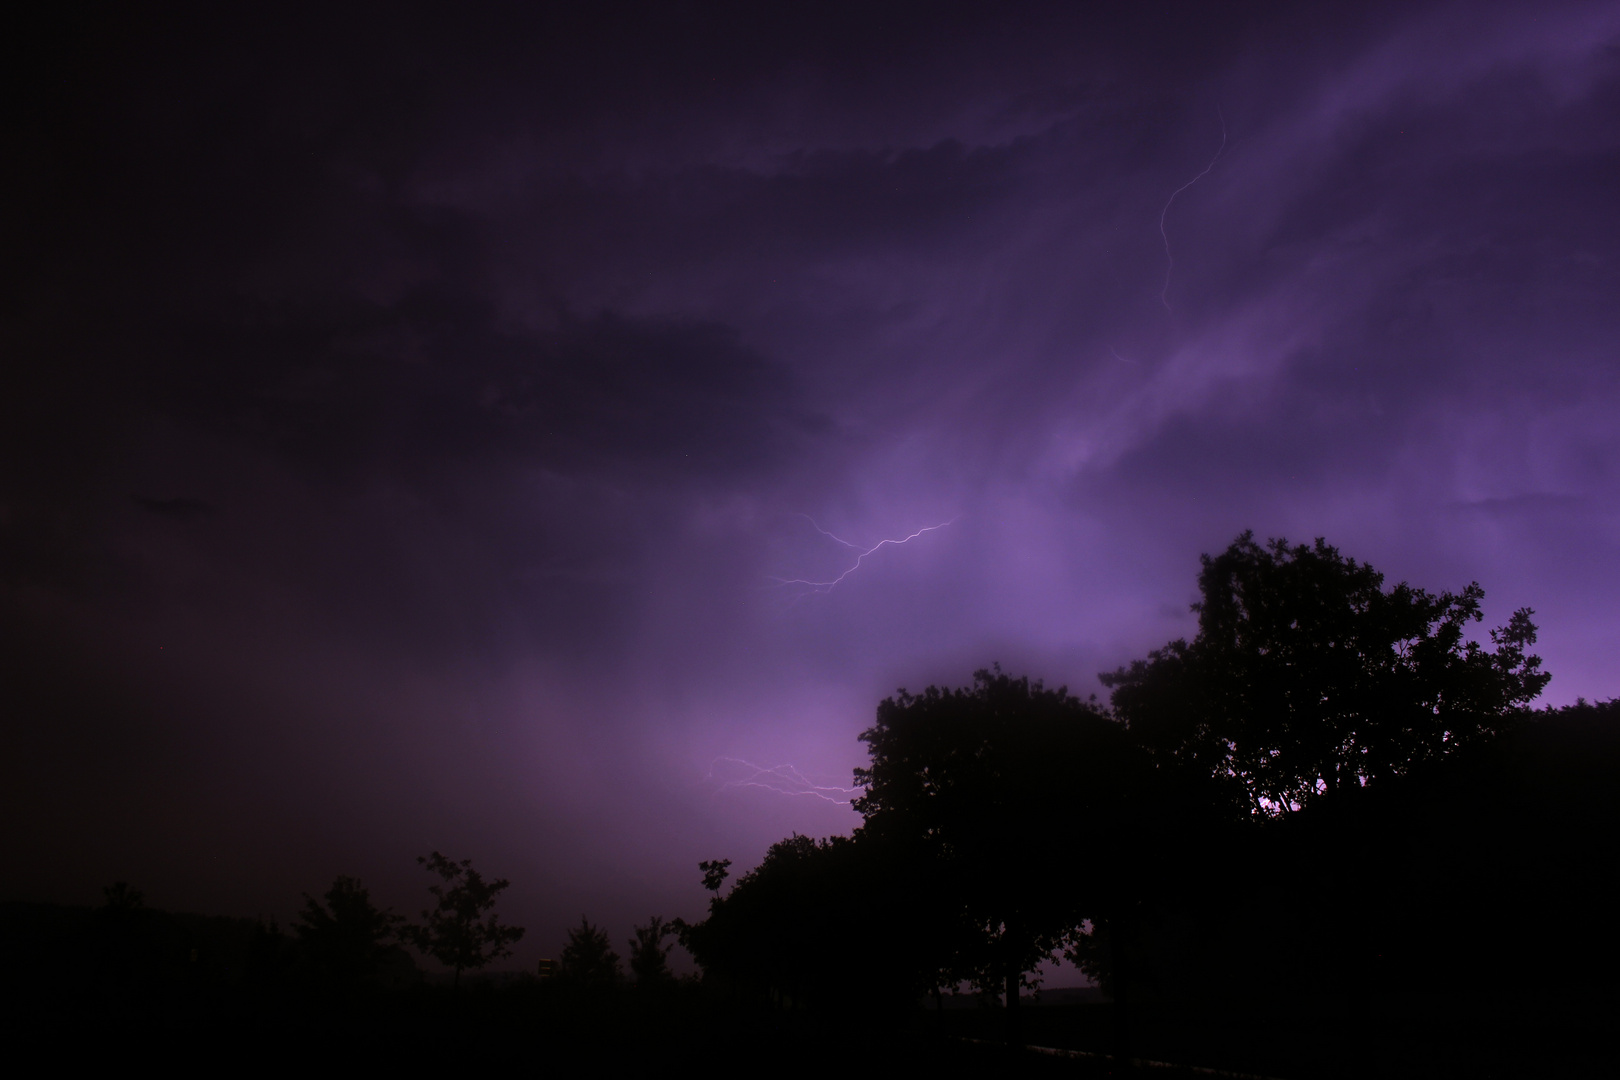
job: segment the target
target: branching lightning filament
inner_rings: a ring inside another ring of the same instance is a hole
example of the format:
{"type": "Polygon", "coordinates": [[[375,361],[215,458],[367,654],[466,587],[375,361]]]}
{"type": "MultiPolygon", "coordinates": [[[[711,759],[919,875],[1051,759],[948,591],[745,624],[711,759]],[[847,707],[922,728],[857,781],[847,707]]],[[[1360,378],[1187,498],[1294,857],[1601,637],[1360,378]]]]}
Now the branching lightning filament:
{"type": "Polygon", "coordinates": [[[818,533],[857,553],[854,563],[831,580],[817,581],[802,578],[794,579],[776,578],[771,579],[780,587],[797,586],[809,592],[828,593],[861,567],[866,559],[885,547],[903,545],[927,533],[942,529],[959,520],[959,516],[942,523],[921,528],[907,536],[897,539],[884,539],[869,547],[864,547],[846,540],[824,529],[807,515],[800,515],[806,519],[818,533]]]}
{"type": "Polygon", "coordinates": [[[764,766],[736,757],[721,757],[712,762],[704,783],[717,783],[715,794],[725,790],[744,788],[758,788],[790,796],[808,796],[838,805],[848,806],[860,788],[815,783],[805,776],[793,765],[764,766]],[[737,777],[728,779],[718,774],[721,770],[740,773],[737,777]]]}

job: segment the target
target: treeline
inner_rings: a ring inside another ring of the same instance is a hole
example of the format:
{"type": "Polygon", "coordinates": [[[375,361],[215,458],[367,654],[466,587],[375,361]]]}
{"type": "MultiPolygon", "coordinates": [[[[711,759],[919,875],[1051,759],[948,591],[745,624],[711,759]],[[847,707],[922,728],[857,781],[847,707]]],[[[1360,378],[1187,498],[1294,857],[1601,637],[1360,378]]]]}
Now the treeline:
{"type": "MultiPolygon", "coordinates": [[[[1257,544],[1249,534],[1201,564],[1197,634],[1104,675],[1107,703],[988,668],[966,686],[896,694],[861,735],[870,759],[856,774],[862,823],[849,837],[783,839],[735,881],[725,858],[699,864],[711,900],[701,921],[650,919],[623,942],[630,971],[606,932],[582,917],[547,976],[463,985],[465,976],[507,956],[523,933],[494,914],[507,883],[436,852],[422,858],[431,900],[415,921],[376,905],[360,881],[341,876],[288,925],[153,912],[127,884],[109,888],[102,909],[0,904],[7,1018],[40,1031],[116,1030],[121,1038],[166,1039],[209,1029],[225,1041],[304,1039],[303,1046],[367,1044],[399,1061],[432,1045],[446,1062],[484,1046],[490,1059],[529,1062],[537,1045],[588,1059],[610,1049],[626,1062],[707,1061],[749,1046],[818,1060],[863,1055],[874,1035],[918,1021],[916,1005],[966,984],[1002,1004],[1008,1039],[1021,1042],[1020,997],[1037,987],[1040,966],[1062,956],[1085,970],[1112,999],[1114,1060],[1131,1057],[1132,1016],[1156,1015],[1155,1043],[1192,1059],[1245,1008],[1334,1014],[1342,1046],[1299,1056],[1301,1074],[1337,1075],[1395,1003],[1448,1001],[1495,1023],[1504,1003],[1598,1018],[1569,1039],[1609,1062],[1605,1024],[1620,947],[1610,870],[1620,856],[1620,701],[1531,710],[1546,684],[1528,608],[1474,642],[1483,592],[1437,593],[1397,584],[1327,545],[1257,544]],[[694,956],[702,977],[676,981],[667,960],[676,940],[694,956]],[[451,979],[426,980],[413,954],[436,959],[451,979]]],[[[918,1045],[891,1043],[884,1052],[910,1062],[918,1045]]],[[[940,1064],[951,1064],[957,1044],[936,1043],[940,1064]]],[[[1488,1041],[1476,1030],[1445,1049],[1488,1041]]],[[[1345,1068],[1394,1075],[1386,1063],[1345,1068]]]]}
{"type": "MultiPolygon", "coordinates": [[[[320,897],[303,894],[304,905],[285,932],[274,920],[209,917],[148,909],[143,893],[122,881],[104,889],[105,905],[95,909],[21,903],[0,904],[0,954],[8,977],[62,988],[147,991],[169,985],[280,987],[326,991],[395,990],[423,984],[424,976],[409,948],[436,961],[451,974],[451,986],[460,986],[464,972],[476,972],[507,956],[526,930],[503,924],[493,907],[510,882],[486,879],[468,860],[454,861],[436,852],[418,859],[437,879],[428,889],[433,902],[416,924],[372,901],[369,890],[356,878],[340,875],[320,897]]],[[[559,961],[542,961],[538,976],[572,988],[610,988],[626,981],[625,969],[605,930],[584,918],[569,931],[559,961]]],[[[645,989],[674,983],[668,960],[680,926],[654,915],[627,940],[630,979],[645,989]]]]}
{"type": "Polygon", "coordinates": [[[849,837],[784,839],[726,891],[727,862],[704,863],[710,911],[682,937],[710,980],[788,1008],[905,1010],[921,998],[968,983],[1007,1004],[1009,1034],[1017,1035],[1017,1002],[1042,964],[1064,956],[1095,978],[1115,1001],[1117,1050],[1126,1050],[1130,1002],[1177,1002],[1225,1009],[1240,1001],[1330,1008],[1353,1018],[1378,999],[1417,994],[1606,993],[1619,952],[1609,877],[1620,847],[1620,702],[1531,711],[1545,684],[1530,610],[1520,610],[1480,644],[1467,633],[1481,618],[1481,588],[1435,594],[1402,583],[1387,589],[1381,574],[1325,545],[1259,544],[1247,533],[1220,555],[1202,559],[1197,634],[1101,677],[1112,693],[1106,705],[990,668],[967,686],[885,699],[862,738],[871,760],[856,773],[863,824],[849,837]]]}
{"type": "Polygon", "coordinates": [[[304,895],[302,908],[285,928],[269,920],[204,916],[156,910],[127,882],[110,885],[99,908],[0,902],[0,1032],[15,1045],[49,1047],[57,1060],[162,1058],[300,1065],[311,1060],[341,1060],[366,1068],[487,1065],[532,1068],[537,1056],[553,1064],[578,1062],[639,1067],[653,1062],[710,1060],[723,1043],[777,1045],[775,1025],[749,1026],[756,1011],[708,1008],[709,995],[694,979],[677,980],[667,964],[677,928],[655,916],[625,941],[629,973],[605,931],[582,917],[555,963],[536,971],[467,978],[506,957],[525,931],[502,922],[494,908],[508,881],[486,877],[470,864],[435,852],[418,860],[429,873],[428,903],[415,920],[377,904],[360,880],[341,875],[321,895],[304,895]],[[434,959],[446,974],[429,976],[417,962],[434,959]]]}
{"type": "Polygon", "coordinates": [[[510,885],[505,879],[488,880],[466,860],[457,862],[435,852],[418,860],[437,879],[428,889],[433,901],[418,924],[374,903],[367,888],[358,879],[340,875],[321,897],[304,894],[304,905],[286,932],[273,920],[212,917],[149,909],[142,892],[123,881],[104,889],[105,904],[95,909],[20,903],[0,904],[0,950],[10,990],[20,985],[86,992],[148,994],[176,988],[290,987],[318,990],[396,989],[420,984],[423,975],[406,945],[441,962],[458,984],[462,974],[507,956],[525,930],[503,924],[493,910],[498,895],[510,885]]]}

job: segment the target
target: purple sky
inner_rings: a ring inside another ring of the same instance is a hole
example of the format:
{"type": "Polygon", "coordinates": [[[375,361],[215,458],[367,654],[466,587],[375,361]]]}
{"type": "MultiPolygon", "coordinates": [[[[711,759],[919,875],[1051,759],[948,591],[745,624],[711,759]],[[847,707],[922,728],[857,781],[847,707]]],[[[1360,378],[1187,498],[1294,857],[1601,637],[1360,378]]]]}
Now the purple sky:
{"type": "Polygon", "coordinates": [[[1484,585],[1489,625],[1533,605],[1555,703],[1620,694],[1620,7],[1610,4],[1020,6],[947,19],[929,5],[860,4],[777,19],[711,5],[595,6],[591,23],[511,11],[287,16],[213,24],[194,16],[60,24],[8,42],[0,322],[0,830],[8,855],[4,897],[88,902],[121,877],[164,907],[283,917],[342,872],[413,914],[427,894],[414,856],[435,848],[513,881],[504,910],[530,929],[517,960],[552,954],[583,910],[623,940],[633,920],[702,912],[697,860],[726,856],[747,867],[788,832],[846,832],[857,820],[841,799],[877,701],[898,687],[962,682],[991,662],[1090,694],[1097,674],[1191,630],[1197,560],[1242,532],[1327,540],[1388,574],[1434,590],[1484,585]]]}

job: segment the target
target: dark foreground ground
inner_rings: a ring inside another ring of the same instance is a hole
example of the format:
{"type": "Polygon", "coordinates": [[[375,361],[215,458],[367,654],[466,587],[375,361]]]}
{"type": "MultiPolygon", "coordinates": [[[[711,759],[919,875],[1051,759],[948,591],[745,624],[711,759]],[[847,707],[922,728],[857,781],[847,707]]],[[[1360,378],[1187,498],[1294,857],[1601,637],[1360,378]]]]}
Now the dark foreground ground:
{"type": "Polygon", "coordinates": [[[529,977],[471,980],[459,989],[422,975],[408,958],[358,984],[318,977],[279,939],[254,922],[157,912],[117,913],[59,906],[0,903],[0,1039],[9,1060],[48,1060],[53,1071],[82,1066],[246,1073],[344,1069],[369,1074],[604,1075],[639,1072],[785,1076],[1177,1076],[1241,1075],[1296,1080],[1360,1077],[1612,1077],[1620,1074],[1615,1032],[1620,1003],[1614,994],[1486,986],[1444,995],[1378,993],[1361,1002],[1311,1000],[1284,987],[1264,1001],[1238,995],[1179,1007],[1143,1002],[1132,1005],[1129,1028],[1130,1070],[1109,1059],[1117,1038],[1113,1005],[1070,992],[1019,1009],[1023,1043],[1081,1056],[1005,1048],[1002,1010],[958,1000],[952,1008],[830,1016],[778,1009],[706,986],[587,988],[529,977]]]}
{"type": "Polygon", "coordinates": [[[657,1074],[803,1076],[847,1075],[1112,1075],[1105,1065],[1078,1063],[922,1032],[848,1020],[834,1023],[718,1002],[686,987],[658,995],[627,993],[583,995],[529,983],[501,987],[423,988],[389,994],[273,1001],[140,1001],[74,998],[10,1003],[3,1028],[8,1054],[52,1062],[52,1069],[150,1067],[183,1072],[278,1073],[316,1069],[361,1074],[528,1076],[657,1074]]]}
{"type": "MultiPolygon", "coordinates": [[[[1180,1070],[1179,1075],[1236,1074],[1294,1080],[1335,1080],[1356,1077],[1620,1077],[1620,1055],[1614,1043],[1620,1002],[1582,995],[1532,994],[1509,988],[1464,1000],[1416,995],[1382,997],[1357,1010],[1291,1000],[1283,993],[1273,1002],[1234,1001],[1179,1008],[1163,1004],[1133,1006],[1128,1047],[1141,1075],[1178,1075],[1151,1062],[1201,1067],[1180,1070]]],[[[1097,1052],[1114,1048],[1115,1018],[1110,1004],[1086,1004],[1024,1008],[1021,1023],[1024,1041],[1033,1046],[1097,1052]]],[[[941,1035],[995,1039],[1003,1029],[999,1011],[949,1012],[916,1018],[918,1029],[941,1035]]]]}
{"type": "Polygon", "coordinates": [[[1302,1014],[1138,1009],[1130,1036],[1135,1068],[1125,1070],[1106,1057],[1114,1033],[1111,1007],[1103,1003],[1021,1009],[1025,1041],[1033,1047],[1078,1049],[1082,1057],[1004,1048],[1000,1010],[921,1010],[904,1017],[827,1019],[740,1005],[697,987],[672,987],[659,994],[626,991],[587,993],[529,979],[504,985],[428,986],[393,991],[191,994],[49,993],[6,1002],[3,1037],[14,1054],[30,1047],[58,1067],[147,1064],[180,1069],[280,1072],[311,1067],[406,1074],[586,1075],[651,1070],[716,1075],[822,1076],[857,1071],[864,1076],[1159,1076],[1241,1075],[1298,1080],[1321,1077],[1609,1077],[1620,1074],[1610,1040],[1614,1014],[1608,1007],[1578,1013],[1469,1012],[1416,1002],[1357,1025],[1302,1014]]]}

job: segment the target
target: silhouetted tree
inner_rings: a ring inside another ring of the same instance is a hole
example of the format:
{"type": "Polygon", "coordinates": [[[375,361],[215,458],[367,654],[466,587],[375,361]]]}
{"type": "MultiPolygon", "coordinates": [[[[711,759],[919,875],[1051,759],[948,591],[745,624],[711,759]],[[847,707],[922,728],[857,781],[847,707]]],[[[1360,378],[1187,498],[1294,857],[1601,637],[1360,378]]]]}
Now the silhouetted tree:
{"type": "Polygon", "coordinates": [[[669,981],[672,977],[667,962],[668,954],[673,945],[663,945],[664,940],[677,934],[677,927],[659,916],[653,915],[646,925],[633,927],[633,936],[628,943],[630,951],[630,967],[639,984],[652,985],[669,981]]]}
{"type": "Polygon", "coordinates": [[[1293,546],[1278,538],[1261,547],[1247,531],[1218,557],[1202,556],[1198,634],[1191,643],[1179,640],[1101,678],[1112,689],[1112,709],[1156,757],[1225,783],[1232,803],[1255,815],[1274,816],[1301,807],[1321,795],[1406,773],[1415,766],[1493,738],[1511,726],[1549,679],[1526,649],[1537,639],[1529,608],[1517,610],[1506,625],[1489,633],[1494,649],[1464,639],[1467,623],[1481,621],[1479,585],[1436,595],[1403,583],[1385,591],[1383,575],[1323,542],[1293,546]]]}
{"type": "Polygon", "coordinates": [[[293,925],[301,949],[316,970],[326,977],[342,983],[353,983],[374,974],[382,951],[394,940],[401,918],[392,912],[378,907],[371,902],[368,891],[356,878],[339,876],[324,895],[324,902],[304,893],[305,906],[293,925]]]}
{"type": "Polygon", "coordinates": [[[580,926],[570,930],[561,957],[560,972],[564,978],[583,986],[603,987],[617,984],[622,977],[619,957],[612,949],[607,933],[599,927],[592,925],[583,914],[580,926]]]}
{"type": "Polygon", "coordinates": [[[968,977],[987,990],[1006,994],[1010,1034],[1016,1033],[1016,1004],[1029,972],[1058,952],[1087,917],[1098,915],[1131,878],[1126,859],[1134,845],[1148,764],[1122,728],[1093,703],[995,669],[976,672],[972,687],[900,694],[879,704],[875,725],[860,735],[869,748],[870,766],[856,770],[856,783],[865,790],[854,805],[865,817],[862,833],[932,864],[940,910],[929,921],[950,934],[950,957],[937,975],[949,981],[968,977]]]}
{"type": "Polygon", "coordinates": [[[702,876],[703,887],[708,891],[717,893],[721,888],[729,874],[730,859],[703,861],[698,864],[702,876]]]}
{"type": "MultiPolygon", "coordinates": [[[[1071,947],[1071,957],[1114,991],[1118,1002],[1152,965],[1174,968],[1182,984],[1217,993],[1313,987],[1364,1002],[1377,977],[1406,969],[1438,934],[1422,926],[1415,882],[1439,875],[1417,871],[1409,838],[1433,813],[1429,800],[1527,722],[1527,706],[1549,681],[1530,649],[1537,636],[1530,609],[1520,609],[1483,644],[1466,639],[1470,623],[1482,621],[1480,586],[1437,595],[1404,583],[1386,589],[1383,575],[1318,539],[1313,545],[1259,544],[1245,532],[1223,554],[1202,557],[1198,633],[1100,678],[1112,689],[1112,710],[1153,759],[1159,791],[1200,792],[1181,811],[1184,856],[1168,861],[1187,868],[1179,888],[1170,889],[1182,947],[1144,920],[1142,903],[1113,905],[1071,947]],[[1184,842],[1201,835],[1202,849],[1184,842]]],[[[1452,854],[1431,841],[1417,861],[1433,867],[1452,854]]],[[[1432,908],[1460,911],[1477,902],[1452,895],[1432,908]]]]}
{"type": "Polygon", "coordinates": [[[105,901],[105,910],[109,912],[129,912],[145,909],[144,894],[130,886],[127,882],[119,881],[103,889],[105,901]]]}
{"type": "MultiPolygon", "coordinates": [[[[1257,545],[1247,533],[1221,556],[1202,560],[1199,634],[1103,678],[1113,690],[1113,711],[994,669],[976,673],[971,687],[899,694],[880,703],[875,724],[862,734],[871,762],[856,773],[863,824],[851,838],[786,838],[724,893],[729,861],[702,862],[703,885],[714,894],[703,922],[676,926],[708,978],[764,993],[783,1005],[838,1003],[859,987],[887,986],[902,996],[965,979],[1007,996],[1009,1036],[1016,1037],[1017,996],[1035,967],[1061,950],[1106,985],[1115,998],[1117,1052],[1128,1056],[1127,998],[1136,986],[1156,994],[1169,982],[1215,992],[1334,982],[1334,993],[1364,996],[1372,975],[1411,964],[1385,955],[1437,938],[1413,901],[1422,863],[1442,864],[1408,836],[1407,812],[1439,826],[1451,793],[1464,794],[1508,822],[1538,800],[1490,797],[1489,770],[1505,771],[1505,737],[1531,728],[1526,707],[1544,686],[1529,609],[1520,609],[1482,645],[1465,639],[1469,623],[1480,621],[1481,589],[1435,595],[1404,584],[1385,590],[1382,575],[1326,546],[1257,545]]],[[[1467,872],[1424,882],[1432,911],[1457,911],[1503,889],[1482,883],[1492,829],[1447,823],[1467,872]]],[[[1613,820],[1612,800],[1593,799],[1593,818],[1613,820]]],[[[1591,735],[1611,715],[1580,714],[1591,735]]],[[[1555,746],[1549,722],[1535,745],[1555,746]]],[[[1607,865],[1568,857],[1569,867],[1607,865]]]]}
{"type": "Polygon", "coordinates": [[[435,851],[416,860],[441,879],[441,883],[430,886],[429,890],[437,902],[434,908],[423,912],[424,925],[406,927],[402,934],[416,947],[454,970],[456,986],[463,970],[475,970],[511,954],[510,945],[521,939],[525,929],[501,925],[493,910],[498,894],[511,884],[505,879],[485,881],[469,860],[453,861],[435,851]]]}
{"type": "Polygon", "coordinates": [[[292,951],[286,936],[274,920],[267,921],[256,919],[245,962],[245,974],[249,984],[262,989],[273,987],[281,983],[293,958],[292,951]]]}
{"type": "Polygon", "coordinates": [[[105,904],[97,913],[101,940],[100,964],[104,974],[117,986],[127,989],[158,965],[161,949],[153,932],[156,913],[146,908],[143,894],[121,880],[103,889],[105,904]]]}
{"type": "MultiPolygon", "coordinates": [[[[694,925],[681,924],[682,942],[704,970],[704,977],[743,995],[762,997],[783,1008],[811,1007],[824,1011],[887,1009],[911,1003],[930,983],[943,935],[930,932],[924,921],[934,909],[917,903],[926,893],[926,878],[908,873],[905,865],[873,838],[858,836],[818,840],[796,835],[772,845],[759,866],[741,876],[724,896],[715,888],[707,919],[694,925]]],[[[708,869],[716,864],[703,864],[708,884],[720,884],[708,869]]]]}

